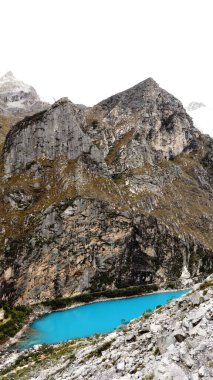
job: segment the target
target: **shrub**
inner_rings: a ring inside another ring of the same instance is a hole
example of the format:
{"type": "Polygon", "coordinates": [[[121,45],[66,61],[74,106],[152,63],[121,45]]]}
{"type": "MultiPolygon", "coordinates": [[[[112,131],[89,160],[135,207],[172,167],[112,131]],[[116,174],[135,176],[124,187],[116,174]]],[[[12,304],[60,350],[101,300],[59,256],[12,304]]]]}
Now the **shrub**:
{"type": "Polygon", "coordinates": [[[91,352],[91,353],[88,354],[87,359],[88,359],[94,356],[100,357],[101,356],[103,351],[107,350],[109,347],[110,349],[110,347],[112,343],[112,341],[108,342],[106,342],[100,346],[99,347],[98,346],[96,350],[91,352]]]}
{"type": "Polygon", "coordinates": [[[0,331],[1,329],[0,336],[0,342],[6,341],[5,340],[9,337],[13,337],[22,327],[26,321],[31,311],[30,307],[20,306],[19,305],[15,307],[5,304],[4,303],[3,308],[5,312],[4,318],[9,320],[2,323],[0,323],[0,331]]]}
{"type": "Polygon", "coordinates": [[[213,286],[213,280],[211,281],[206,281],[201,284],[199,288],[201,290],[205,290],[210,287],[213,286]]]}
{"type": "Polygon", "coordinates": [[[151,316],[151,313],[147,312],[144,312],[143,315],[144,318],[147,319],[151,316]]]}
{"type": "Polygon", "coordinates": [[[156,347],[154,351],[154,355],[156,356],[161,354],[159,347],[156,347]]]}

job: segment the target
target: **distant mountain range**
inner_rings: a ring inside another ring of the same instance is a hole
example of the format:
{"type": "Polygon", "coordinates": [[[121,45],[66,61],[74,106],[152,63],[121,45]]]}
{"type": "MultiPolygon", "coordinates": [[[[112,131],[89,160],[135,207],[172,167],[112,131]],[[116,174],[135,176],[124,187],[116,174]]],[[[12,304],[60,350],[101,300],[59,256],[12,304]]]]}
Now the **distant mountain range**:
{"type": "Polygon", "coordinates": [[[45,108],[49,105],[41,101],[35,89],[31,86],[21,81],[16,79],[11,71],[10,71],[0,78],[0,113],[7,115],[19,115],[22,113],[34,113],[39,111],[45,108]]]}
{"type": "Polygon", "coordinates": [[[208,134],[213,137],[213,106],[207,105],[201,102],[191,102],[186,108],[187,112],[189,113],[192,118],[195,125],[202,132],[208,134]]]}

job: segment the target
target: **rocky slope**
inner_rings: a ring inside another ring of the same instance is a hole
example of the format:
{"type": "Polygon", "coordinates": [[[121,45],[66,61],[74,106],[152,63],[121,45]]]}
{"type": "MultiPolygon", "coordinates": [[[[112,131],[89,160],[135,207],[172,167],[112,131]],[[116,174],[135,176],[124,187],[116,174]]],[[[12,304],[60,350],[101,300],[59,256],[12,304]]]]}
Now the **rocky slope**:
{"type": "Polygon", "coordinates": [[[103,101],[90,109],[75,105],[66,98],[60,100],[47,110],[26,118],[15,125],[7,135],[1,167],[0,218],[0,298],[16,303],[33,303],[60,296],[64,297],[80,293],[140,285],[177,286],[199,280],[212,271],[213,239],[213,192],[212,188],[213,172],[213,141],[194,128],[192,121],[179,101],[160,87],[150,78],[132,88],[103,101]]]}
{"type": "Polygon", "coordinates": [[[77,340],[47,348],[43,347],[36,347],[23,355],[15,353],[2,355],[0,363],[1,379],[7,378],[8,375],[17,379],[43,380],[48,379],[67,379],[72,380],[79,379],[104,380],[113,379],[134,380],[138,379],[147,380],[168,380],[172,379],[179,380],[209,380],[213,378],[213,354],[212,350],[213,340],[213,275],[200,285],[196,285],[192,292],[176,300],[170,301],[166,307],[157,307],[153,313],[147,312],[139,318],[119,327],[116,331],[104,336],[97,336],[86,339],[77,340]]]}

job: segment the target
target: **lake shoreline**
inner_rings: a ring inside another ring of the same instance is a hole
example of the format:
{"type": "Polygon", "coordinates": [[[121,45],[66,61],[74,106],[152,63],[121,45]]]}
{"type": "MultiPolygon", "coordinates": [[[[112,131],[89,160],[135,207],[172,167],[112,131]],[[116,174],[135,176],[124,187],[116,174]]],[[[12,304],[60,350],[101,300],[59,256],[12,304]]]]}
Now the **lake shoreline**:
{"type": "MultiPolygon", "coordinates": [[[[29,317],[28,321],[27,321],[19,332],[13,337],[9,338],[6,342],[1,345],[0,346],[0,353],[10,348],[14,345],[18,343],[25,333],[29,327],[35,320],[40,318],[48,314],[72,309],[81,307],[87,305],[104,302],[111,301],[115,301],[125,299],[140,298],[138,297],[149,296],[155,294],[184,291],[189,290],[189,292],[191,288],[183,288],[179,289],[170,289],[153,291],[149,293],[143,293],[135,295],[127,296],[115,297],[113,298],[101,297],[93,301],[76,303],[72,305],[67,306],[63,308],[59,308],[53,311],[50,307],[46,307],[42,309],[44,310],[33,311],[29,317]]],[[[27,351],[30,349],[27,349],[23,351],[27,351]]]]}
{"type": "Polygon", "coordinates": [[[109,302],[118,300],[127,299],[136,298],[144,296],[149,296],[153,294],[165,293],[176,292],[184,291],[189,290],[189,292],[191,288],[181,288],[179,289],[171,289],[154,291],[149,293],[143,293],[135,295],[127,296],[116,297],[112,298],[102,297],[98,299],[93,301],[77,303],[63,308],[59,308],[55,310],[51,310],[43,315],[48,314],[50,313],[63,311],[71,309],[76,308],[87,305],[92,304],[109,301],[109,302]]]}

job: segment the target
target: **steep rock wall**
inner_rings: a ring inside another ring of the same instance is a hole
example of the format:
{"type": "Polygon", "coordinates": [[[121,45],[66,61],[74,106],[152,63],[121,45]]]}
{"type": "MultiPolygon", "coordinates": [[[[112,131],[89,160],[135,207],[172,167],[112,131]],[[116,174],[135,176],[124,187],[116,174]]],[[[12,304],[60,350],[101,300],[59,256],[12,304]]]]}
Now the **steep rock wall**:
{"type": "Polygon", "coordinates": [[[26,169],[38,159],[46,159],[53,160],[60,156],[64,156],[73,160],[84,154],[88,154],[93,161],[102,162],[101,156],[97,147],[93,145],[91,139],[82,131],[81,127],[84,122],[84,116],[82,110],[73,104],[65,98],[57,102],[48,110],[35,115],[32,117],[26,118],[15,126],[8,134],[5,143],[4,149],[5,173],[10,174],[26,169]]]}
{"type": "Polygon", "coordinates": [[[1,290],[0,295],[3,300],[12,299],[17,303],[33,303],[60,296],[64,297],[87,291],[96,291],[126,287],[143,284],[157,284],[163,286],[173,283],[181,284],[181,277],[184,266],[190,269],[190,276],[199,279],[200,275],[211,273],[213,255],[210,251],[194,240],[175,236],[163,225],[159,224],[155,218],[138,215],[133,218],[127,212],[119,213],[112,209],[108,204],[89,199],[77,198],[71,202],[63,202],[57,206],[53,205],[43,211],[32,233],[21,241],[10,240],[6,245],[6,259],[1,269],[1,290]]]}

